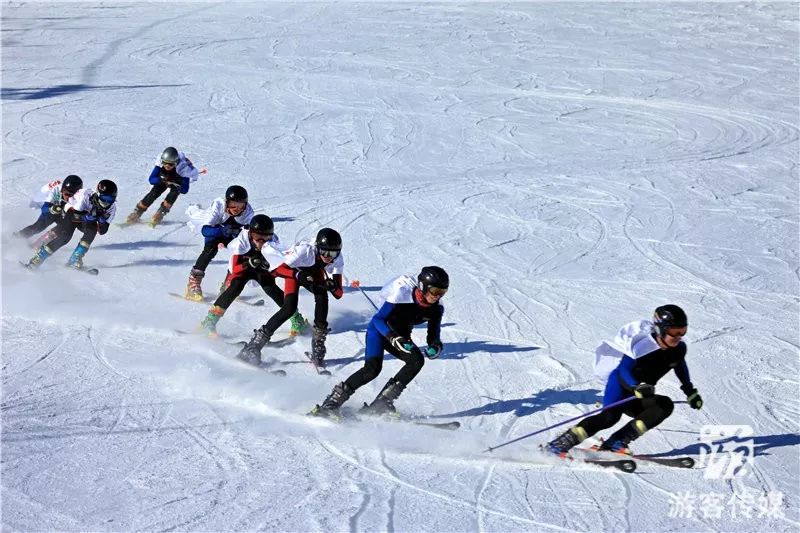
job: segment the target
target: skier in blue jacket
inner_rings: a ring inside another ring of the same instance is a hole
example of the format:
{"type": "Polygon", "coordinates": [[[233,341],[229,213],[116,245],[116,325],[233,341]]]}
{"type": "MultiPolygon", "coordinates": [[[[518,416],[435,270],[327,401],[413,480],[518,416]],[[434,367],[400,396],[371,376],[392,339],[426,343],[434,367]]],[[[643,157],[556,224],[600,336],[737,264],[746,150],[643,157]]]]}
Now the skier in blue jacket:
{"type": "Polygon", "coordinates": [[[372,414],[394,413],[395,409],[394,402],[422,368],[426,357],[432,359],[438,358],[443,347],[440,337],[441,322],[444,310],[440,300],[449,288],[449,275],[439,266],[427,266],[422,269],[416,280],[409,276],[399,276],[389,281],[383,288],[381,293],[385,301],[379,310],[372,318],[367,329],[364,366],[342,382],[336,385],[321,405],[315,406],[309,414],[336,418],[340,407],[358,388],[374,380],[381,371],[385,351],[390,353],[405,363],[398,373],[388,381],[372,403],[364,408],[365,412],[372,414]],[[423,349],[416,346],[411,338],[412,327],[427,321],[427,346],[423,349]]]}
{"type": "Polygon", "coordinates": [[[198,179],[199,175],[208,172],[205,168],[198,170],[184,154],[173,147],[167,147],[160,156],[160,164],[155,165],[148,179],[152,187],[151,191],[144,196],[136,206],[133,212],[129,214],[126,220],[126,224],[133,224],[139,221],[141,216],[157,198],[161,196],[165,191],[170,190],[149,223],[153,227],[160,223],[173,206],[179,195],[188,193],[190,184],[198,179]]]}
{"type": "Polygon", "coordinates": [[[586,418],[549,443],[546,448],[551,452],[563,456],[572,448],[584,440],[602,430],[616,425],[624,413],[633,419],[615,432],[600,446],[601,450],[630,454],[628,445],[647,431],[657,426],[670,416],[674,407],[672,399],[667,396],[655,394],[655,386],[670,370],[674,370],[690,406],[695,409],[701,409],[703,400],[691,381],[686,360],[687,346],[682,340],[687,331],[688,321],[685,312],[676,305],[669,304],[656,308],[652,321],[646,320],[632,322],[624,326],[613,340],[601,343],[596,350],[595,373],[598,377],[608,377],[602,405],[607,406],[626,398],[634,399],[586,418]]]}

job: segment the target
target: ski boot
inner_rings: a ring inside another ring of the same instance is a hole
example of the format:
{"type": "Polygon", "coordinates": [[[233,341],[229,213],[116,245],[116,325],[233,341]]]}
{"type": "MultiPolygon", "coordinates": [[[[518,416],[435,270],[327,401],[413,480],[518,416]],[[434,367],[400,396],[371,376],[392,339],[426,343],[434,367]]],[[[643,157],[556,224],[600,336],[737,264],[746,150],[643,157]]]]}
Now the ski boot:
{"type": "Polygon", "coordinates": [[[205,272],[201,270],[192,268],[185,292],[184,297],[189,300],[196,301],[203,301],[204,298],[201,287],[201,283],[204,276],[205,272]]]}
{"type": "Polygon", "coordinates": [[[35,254],[29,261],[25,266],[29,269],[35,269],[39,267],[53,252],[47,245],[42,245],[35,254]]]}
{"type": "Polygon", "coordinates": [[[394,377],[389,380],[373,402],[368,405],[366,403],[360,412],[372,415],[389,415],[398,416],[393,402],[400,396],[405,386],[394,377]]]}
{"type": "Polygon", "coordinates": [[[319,327],[314,325],[312,329],[312,347],[311,358],[316,365],[319,366],[324,367],[324,360],[326,353],[325,341],[330,330],[326,327],[319,327]]]}
{"type": "Polygon", "coordinates": [[[302,315],[298,310],[290,318],[290,329],[289,336],[298,336],[302,334],[308,327],[309,323],[302,315]]]}
{"type": "Polygon", "coordinates": [[[270,341],[271,335],[265,331],[263,325],[261,328],[254,330],[254,334],[250,341],[240,350],[236,357],[245,362],[257,366],[261,364],[261,349],[270,341]]]}
{"type": "Polygon", "coordinates": [[[568,451],[588,437],[587,433],[581,426],[574,426],[558,437],[547,444],[544,448],[547,451],[561,457],[568,457],[568,451]]]}
{"type": "Polygon", "coordinates": [[[318,416],[338,420],[342,418],[339,409],[344,402],[355,392],[344,381],[335,386],[330,394],[326,398],[321,405],[316,405],[308,414],[312,416],[318,416]]]}
{"type": "Polygon", "coordinates": [[[126,224],[130,225],[139,222],[141,216],[146,210],[148,206],[145,205],[140,201],[134,209],[134,211],[129,214],[126,220],[126,224]]]}
{"type": "Polygon", "coordinates": [[[171,209],[171,205],[164,201],[156,212],[153,216],[149,224],[151,228],[155,228],[162,221],[164,217],[171,209]]]}
{"type": "Polygon", "coordinates": [[[219,336],[216,330],[216,324],[224,314],[226,310],[219,306],[213,305],[209,310],[207,315],[201,322],[198,328],[210,338],[218,338],[219,336]]]}
{"type": "Polygon", "coordinates": [[[66,265],[75,269],[79,270],[83,268],[83,256],[87,253],[88,249],[88,244],[81,240],[71,255],[66,265]]]}
{"type": "Polygon", "coordinates": [[[627,455],[633,455],[633,453],[629,448],[630,443],[646,432],[647,428],[641,420],[634,419],[624,426],[615,432],[596,449],[602,451],[609,451],[620,454],[627,455]]]}

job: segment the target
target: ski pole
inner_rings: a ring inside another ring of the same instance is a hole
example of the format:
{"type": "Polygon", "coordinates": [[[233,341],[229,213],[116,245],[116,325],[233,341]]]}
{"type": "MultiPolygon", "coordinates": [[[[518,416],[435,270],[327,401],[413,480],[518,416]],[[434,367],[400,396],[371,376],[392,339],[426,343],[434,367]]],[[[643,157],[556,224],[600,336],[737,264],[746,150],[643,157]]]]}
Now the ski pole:
{"type": "Polygon", "coordinates": [[[357,280],[353,280],[350,284],[351,287],[354,287],[359,289],[359,290],[362,294],[369,302],[375,309],[376,311],[379,310],[375,303],[373,301],[360,286],[360,282],[357,280]]]}
{"type": "Polygon", "coordinates": [[[623,404],[637,398],[634,396],[630,396],[606,406],[577,416],[525,435],[492,447],[487,448],[484,452],[489,452],[507,445],[544,432],[554,428],[580,419],[585,417],[623,404]]]}

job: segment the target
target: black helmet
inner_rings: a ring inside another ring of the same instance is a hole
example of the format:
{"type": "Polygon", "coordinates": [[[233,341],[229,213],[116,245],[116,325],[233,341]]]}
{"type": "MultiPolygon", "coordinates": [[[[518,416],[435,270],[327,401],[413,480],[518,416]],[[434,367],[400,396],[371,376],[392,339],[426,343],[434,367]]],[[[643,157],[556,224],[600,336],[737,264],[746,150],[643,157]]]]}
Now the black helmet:
{"type": "Polygon", "coordinates": [[[342,238],[338,232],[330,228],[323,228],[317,233],[315,244],[319,250],[332,251],[341,251],[342,247],[342,238]]]}
{"type": "Polygon", "coordinates": [[[95,193],[91,197],[92,202],[102,208],[106,209],[114,203],[116,199],[118,190],[116,185],[113,181],[106,179],[102,179],[97,185],[95,193]]]}
{"type": "Polygon", "coordinates": [[[179,154],[176,148],[170,146],[170,147],[165,148],[160,157],[162,164],[167,163],[177,165],[179,161],[179,154]]]}
{"type": "Polygon", "coordinates": [[[245,188],[241,186],[237,185],[233,185],[228,187],[225,194],[225,198],[226,202],[230,201],[239,202],[248,202],[248,194],[245,188]]]}
{"type": "Polygon", "coordinates": [[[274,224],[272,220],[269,216],[262,214],[258,214],[252,218],[249,224],[249,230],[255,233],[265,235],[270,235],[274,233],[274,224]]]}
{"type": "Polygon", "coordinates": [[[61,190],[69,193],[74,195],[83,187],[83,183],[81,178],[76,175],[68,175],[63,181],[61,185],[61,190]]]}
{"type": "Polygon", "coordinates": [[[655,326],[658,336],[663,336],[664,332],[667,328],[681,328],[689,326],[687,316],[683,310],[678,306],[673,304],[669,304],[657,307],[654,313],[653,322],[655,326]]]}
{"type": "Polygon", "coordinates": [[[437,266],[428,266],[423,267],[418,277],[418,288],[424,293],[428,292],[430,287],[434,287],[445,290],[449,288],[449,277],[445,270],[437,266]]]}

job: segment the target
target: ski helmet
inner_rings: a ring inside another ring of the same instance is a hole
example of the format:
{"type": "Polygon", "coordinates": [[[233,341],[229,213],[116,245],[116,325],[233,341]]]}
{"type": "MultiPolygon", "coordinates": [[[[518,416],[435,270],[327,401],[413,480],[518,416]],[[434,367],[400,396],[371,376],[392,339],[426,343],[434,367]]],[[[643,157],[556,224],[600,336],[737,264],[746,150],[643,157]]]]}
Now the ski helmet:
{"type": "Polygon", "coordinates": [[[317,234],[315,243],[321,255],[336,257],[342,248],[342,240],[340,234],[336,231],[330,228],[322,228],[317,234]]]}
{"type": "Polygon", "coordinates": [[[683,328],[688,326],[688,321],[687,316],[683,310],[678,306],[673,304],[669,304],[657,307],[654,313],[653,322],[655,326],[657,335],[663,338],[666,328],[683,328]]]}
{"type": "Polygon", "coordinates": [[[75,175],[69,175],[62,181],[61,188],[62,192],[67,192],[73,195],[77,193],[83,186],[82,180],[79,176],[75,175]]]}
{"type": "Polygon", "coordinates": [[[160,157],[162,164],[165,163],[171,164],[176,166],[179,161],[179,154],[176,148],[170,146],[170,147],[165,148],[160,157]]]}
{"type": "Polygon", "coordinates": [[[269,216],[262,214],[258,214],[252,218],[249,224],[249,229],[251,232],[263,235],[270,235],[274,234],[274,224],[272,220],[269,216]]]}
{"type": "Polygon", "coordinates": [[[428,266],[423,267],[418,277],[418,288],[424,293],[428,292],[431,287],[442,289],[445,291],[449,288],[449,277],[445,270],[437,266],[428,266]]]}
{"type": "Polygon", "coordinates": [[[248,203],[248,194],[245,188],[241,186],[237,185],[233,185],[228,187],[225,194],[225,199],[227,203],[228,201],[248,203]]]}
{"type": "Polygon", "coordinates": [[[103,208],[108,208],[115,202],[118,190],[116,185],[113,181],[106,179],[102,179],[97,185],[95,193],[92,196],[92,201],[103,208]]]}

